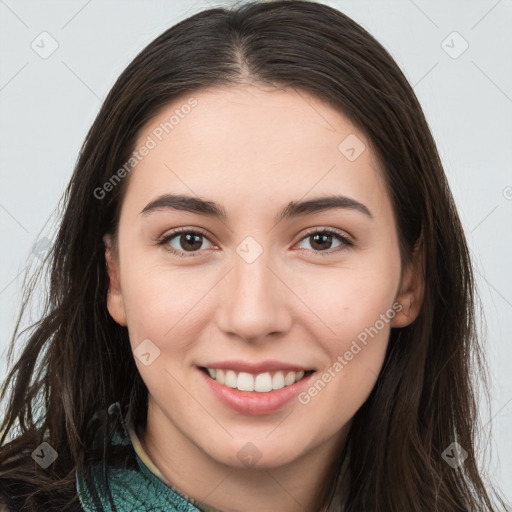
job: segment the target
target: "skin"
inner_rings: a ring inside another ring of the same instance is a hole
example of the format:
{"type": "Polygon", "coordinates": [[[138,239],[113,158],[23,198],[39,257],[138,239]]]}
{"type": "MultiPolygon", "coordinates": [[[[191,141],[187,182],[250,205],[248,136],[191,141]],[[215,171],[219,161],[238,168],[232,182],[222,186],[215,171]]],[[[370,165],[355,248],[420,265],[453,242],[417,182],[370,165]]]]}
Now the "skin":
{"type": "MultiPolygon", "coordinates": [[[[351,419],[369,395],[382,367],[391,326],[399,328],[413,322],[419,311],[424,288],[417,256],[409,267],[401,269],[396,223],[379,164],[367,137],[336,109],[303,92],[249,85],[204,90],[193,95],[199,104],[131,171],[120,217],[117,252],[107,235],[105,241],[110,280],[108,310],[117,323],[128,327],[132,350],[147,338],[159,348],[161,354],[147,367],[136,356],[135,361],[149,392],[147,429],[138,432],[144,447],[163,475],[183,492],[224,511],[317,511],[317,493],[333,458],[343,444],[351,419]],[[306,406],[294,400],[275,413],[261,416],[240,415],[219,402],[204,383],[197,365],[224,360],[279,360],[315,368],[320,376],[349,349],[352,341],[397,302],[403,307],[306,406]],[[225,208],[229,219],[224,221],[193,213],[162,209],[145,216],[140,213],[147,204],[162,193],[185,194],[217,202],[225,208]],[[287,203],[337,193],[364,203],[374,218],[352,209],[333,209],[275,223],[274,217],[287,203]],[[179,235],[167,243],[186,256],[177,257],[155,242],[176,228],[204,229],[209,236],[199,238],[198,249],[190,249],[179,235]],[[333,236],[331,245],[316,246],[307,228],[331,228],[349,236],[355,246],[345,246],[333,236]],[[337,148],[350,133],[365,143],[367,149],[354,161],[349,161],[337,148]],[[249,265],[235,250],[250,235],[263,247],[263,253],[249,265]],[[237,455],[249,441],[256,446],[261,456],[256,465],[247,468],[237,455]]],[[[188,100],[188,96],[175,101],[154,117],[140,132],[136,146],[141,146],[154,129],[188,100]]]]}

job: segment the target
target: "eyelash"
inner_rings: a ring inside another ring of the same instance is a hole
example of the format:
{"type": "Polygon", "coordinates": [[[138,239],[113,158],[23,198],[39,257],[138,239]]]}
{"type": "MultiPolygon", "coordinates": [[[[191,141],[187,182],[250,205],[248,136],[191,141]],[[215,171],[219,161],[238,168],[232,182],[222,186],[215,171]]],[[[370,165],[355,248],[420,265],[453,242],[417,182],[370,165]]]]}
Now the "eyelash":
{"type": "MultiPolygon", "coordinates": [[[[353,247],[354,243],[347,237],[340,232],[331,228],[312,228],[298,241],[301,242],[305,239],[315,234],[323,234],[332,235],[338,239],[343,244],[334,250],[328,251],[309,251],[321,256],[326,256],[331,255],[347,248],[353,247]]],[[[164,236],[158,240],[157,245],[162,246],[166,245],[171,240],[180,234],[185,233],[197,235],[201,235],[208,239],[207,233],[200,229],[196,228],[192,229],[188,228],[179,228],[164,236]]],[[[195,257],[200,255],[200,252],[190,253],[186,255],[182,252],[178,251],[168,245],[165,249],[174,255],[180,257],[195,257]]],[[[308,251],[308,249],[300,249],[304,250],[308,251]]]]}

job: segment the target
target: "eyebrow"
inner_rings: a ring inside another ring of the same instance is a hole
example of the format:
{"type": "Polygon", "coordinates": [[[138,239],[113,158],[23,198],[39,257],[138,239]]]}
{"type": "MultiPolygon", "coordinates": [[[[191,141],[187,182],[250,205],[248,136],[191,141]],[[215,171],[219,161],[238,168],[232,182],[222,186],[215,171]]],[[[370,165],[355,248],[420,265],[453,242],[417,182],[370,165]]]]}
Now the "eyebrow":
{"type": "MultiPolygon", "coordinates": [[[[358,211],[373,220],[373,216],[368,208],[363,204],[351,198],[340,195],[331,195],[311,199],[304,201],[292,201],[285,206],[282,210],[275,218],[276,223],[283,220],[333,209],[345,209],[358,211]]],[[[153,212],[170,209],[194,213],[220,219],[220,220],[227,221],[228,216],[225,209],[220,205],[212,201],[204,200],[193,196],[165,194],[156,198],[146,205],[140,214],[144,216],[148,215],[153,212]]]]}

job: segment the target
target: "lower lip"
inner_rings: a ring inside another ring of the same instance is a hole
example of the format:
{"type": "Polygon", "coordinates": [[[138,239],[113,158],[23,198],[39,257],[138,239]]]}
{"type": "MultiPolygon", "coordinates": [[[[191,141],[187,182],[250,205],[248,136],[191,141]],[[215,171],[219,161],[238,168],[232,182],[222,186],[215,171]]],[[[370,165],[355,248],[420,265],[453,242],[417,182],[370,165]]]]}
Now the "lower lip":
{"type": "Polygon", "coordinates": [[[291,401],[303,390],[314,373],[309,374],[290,386],[286,386],[280,389],[262,393],[256,392],[241,391],[221,384],[207,374],[203,370],[199,370],[206,384],[223,404],[240,413],[248,415],[261,415],[270,414],[277,411],[282,408],[291,401]]]}

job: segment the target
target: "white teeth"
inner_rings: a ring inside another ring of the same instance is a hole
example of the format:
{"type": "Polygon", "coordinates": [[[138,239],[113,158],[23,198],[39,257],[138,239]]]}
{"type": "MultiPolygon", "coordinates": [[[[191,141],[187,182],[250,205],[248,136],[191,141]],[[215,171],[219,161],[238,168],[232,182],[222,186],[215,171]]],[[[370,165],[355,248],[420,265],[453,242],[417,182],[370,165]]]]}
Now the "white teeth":
{"type": "Polygon", "coordinates": [[[295,378],[295,382],[296,382],[303,378],[303,377],[305,373],[304,371],[299,371],[301,372],[297,372],[295,378]]]}
{"type": "Polygon", "coordinates": [[[273,389],[270,373],[265,373],[261,374],[258,374],[254,380],[254,390],[258,392],[267,392],[273,389]]]}
{"type": "Polygon", "coordinates": [[[224,385],[225,385],[232,388],[236,388],[237,386],[237,377],[236,373],[232,370],[227,370],[225,373],[225,378],[224,385]]]}
{"type": "Polygon", "coordinates": [[[296,376],[295,372],[291,371],[287,373],[284,380],[286,386],[293,384],[295,381],[295,376],[296,376]]]}
{"type": "Polygon", "coordinates": [[[240,372],[238,376],[237,385],[236,387],[241,391],[254,391],[254,378],[251,374],[244,372],[240,372]]]}
{"type": "Polygon", "coordinates": [[[283,388],[285,385],[285,381],[284,377],[283,372],[278,372],[273,376],[272,381],[272,388],[277,390],[283,388]]]}
{"type": "Polygon", "coordinates": [[[216,379],[219,383],[224,384],[225,381],[224,370],[220,369],[217,369],[216,372],[215,381],[216,379]]]}
{"type": "Polygon", "coordinates": [[[296,372],[292,371],[287,372],[279,371],[272,376],[269,372],[262,373],[255,376],[246,372],[237,373],[231,370],[212,369],[206,368],[211,378],[228,387],[242,391],[253,391],[263,393],[282,388],[293,384],[304,377],[305,371],[300,371],[296,372]]]}

